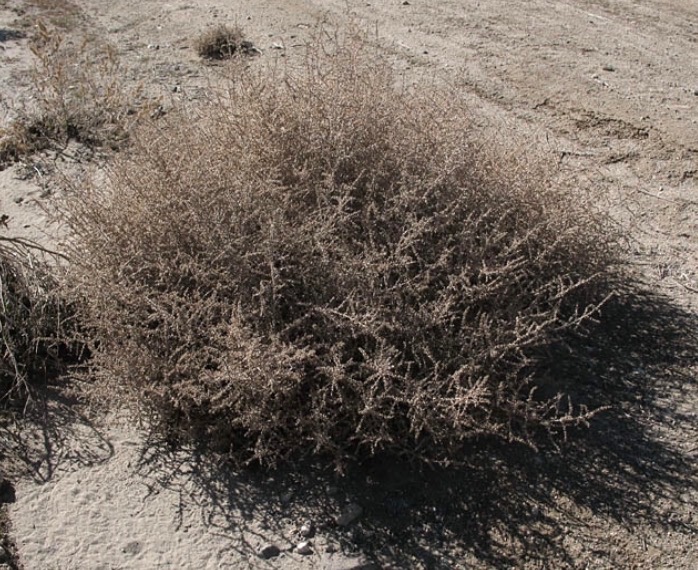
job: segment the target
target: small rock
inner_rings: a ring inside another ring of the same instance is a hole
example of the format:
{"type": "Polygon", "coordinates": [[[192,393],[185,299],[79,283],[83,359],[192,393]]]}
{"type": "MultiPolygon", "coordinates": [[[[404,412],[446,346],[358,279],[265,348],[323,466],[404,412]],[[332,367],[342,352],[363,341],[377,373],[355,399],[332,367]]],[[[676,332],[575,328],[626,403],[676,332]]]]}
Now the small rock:
{"type": "Polygon", "coordinates": [[[410,2],[408,0],[404,0],[402,3],[402,5],[410,5],[410,2]]]}
{"type": "Polygon", "coordinates": [[[293,493],[291,492],[286,492],[280,496],[280,501],[283,505],[287,505],[291,503],[293,497],[293,493]]]}
{"type": "Polygon", "coordinates": [[[283,44],[277,43],[279,42],[275,42],[271,44],[271,49],[279,50],[283,50],[284,48],[283,44]]]}
{"type": "Polygon", "coordinates": [[[269,559],[278,556],[280,553],[280,549],[276,545],[270,544],[265,544],[260,548],[259,552],[259,556],[264,559],[269,559]]]}
{"type": "Polygon", "coordinates": [[[312,523],[313,522],[308,522],[304,524],[300,527],[299,533],[300,535],[305,538],[309,538],[313,536],[314,532],[314,527],[312,523]]]}
{"type": "Polygon", "coordinates": [[[341,514],[334,518],[337,525],[342,527],[347,526],[353,522],[360,517],[363,511],[362,507],[355,503],[351,503],[343,510],[341,514]]]}
{"type": "Polygon", "coordinates": [[[312,554],[312,549],[309,541],[303,541],[298,544],[295,549],[295,552],[302,555],[307,555],[312,554]]]}
{"type": "Polygon", "coordinates": [[[160,48],[161,47],[157,44],[148,44],[147,48],[153,50],[159,50],[160,48]]]}
{"type": "Polygon", "coordinates": [[[602,67],[603,70],[606,71],[611,72],[615,72],[616,70],[614,66],[612,65],[607,64],[602,67]]]}

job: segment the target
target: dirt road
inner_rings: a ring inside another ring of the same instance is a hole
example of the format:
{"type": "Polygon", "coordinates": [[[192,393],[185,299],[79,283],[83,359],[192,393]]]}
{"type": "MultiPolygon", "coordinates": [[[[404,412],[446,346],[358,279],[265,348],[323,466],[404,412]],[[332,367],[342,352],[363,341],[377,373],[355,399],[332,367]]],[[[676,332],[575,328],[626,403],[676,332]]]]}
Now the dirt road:
{"type": "MultiPolygon", "coordinates": [[[[322,19],[341,26],[357,25],[368,33],[372,48],[385,54],[407,78],[428,90],[433,82],[448,82],[470,101],[475,114],[500,136],[511,137],[552,156],[561,175],[579,185],[602,188],[614,217],[632,233],[628,263],[646,285],[652,299],[633,313],[633,319],[619,321],[611,356],[593,353],[586,372],[615,387],[609,398],[614,408],[573,447],[543,458],[524,452],[493,451],[486,462],[500,467],[484,467],[459,475],[399,476],[374,466],[341,483],[355,496],[369,497],[372,503],[349,543],[384,566],[399,568],[647,568],[680,569],[698,567],[698,384],[697,318],[698,314],[698,4],[693,0],[325,0],[274,0],[253,3],[230,0],[72,0],[61,0],[68,30],[97,32],[116,47],[130,74],[123,81],[144,81],[166,101],[196,100],[215,78],[218,68],[204,66],[190,46],[204,28],[219,23],[237,23],[262,51],[261,60],[298,56],[322,19]]],[[[0,207],[10,218],[10,230],[36,232],[44,222],[30,199],[42,195],[31,182],[17,182],[12,170],[0,173],[0,207]]],[[[10,36],[0,42],[4,98],[26,96],[27,40],[10,36]]],[[[46,1],[0,1],[1,28],[12,29],[20,15],[57,17],[46,1]]],[[[44,567],[46,551],[28,544],[29,514],[17,501],[16,541],[29,569],[44,567]]],[[[325,509],[318,494],[307,488],[302,512],[312,518],[325,509]]],[[[311,562],[289,556],[268,566],[290,568],[311,562]]],[[[64,553],[57,553],[56,568],[74,568],[64,553]]],[[[115,567],[130,567],[128,557],[107,561],[115,567]]],[[[250,516],[270,523],[263,507],[250,516]]],[[[244,567],[244,558],[231,558],[231,567],[244,567]]],[[[48,540],[49,530],[42,537],[31,531],[32,541],[48,540]]],[[[246,528],[265,535],[258,524],[249,522],[246,528]]]]}

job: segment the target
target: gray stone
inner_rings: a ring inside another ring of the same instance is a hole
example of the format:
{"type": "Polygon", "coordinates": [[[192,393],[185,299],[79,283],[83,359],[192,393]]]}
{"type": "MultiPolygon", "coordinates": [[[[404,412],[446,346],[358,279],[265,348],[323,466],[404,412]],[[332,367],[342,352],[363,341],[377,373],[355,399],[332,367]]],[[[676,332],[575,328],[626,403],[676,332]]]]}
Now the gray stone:
{"type": "Polygon", "coordinates": [[[307,522],[300,527],[299,533],[302,537],[307,538],[311,538],[314,534],[314,527],[312,523],[313,522],[307,522]]]}
{"type": "Polygon", "coordinates": [[[280,553],[280,549],[276,545],[270,544],[265,544],[260,548],[259,552],[259,556],[264,559],[269,559],[278,556],[280,553]]]}
{"type": "Polygon", "coordinates": [[[297,553],[303,555],[308,555],[313,553],[310,542],[306,541],[303,541],[296,546],[295,551],[297,553]]]}

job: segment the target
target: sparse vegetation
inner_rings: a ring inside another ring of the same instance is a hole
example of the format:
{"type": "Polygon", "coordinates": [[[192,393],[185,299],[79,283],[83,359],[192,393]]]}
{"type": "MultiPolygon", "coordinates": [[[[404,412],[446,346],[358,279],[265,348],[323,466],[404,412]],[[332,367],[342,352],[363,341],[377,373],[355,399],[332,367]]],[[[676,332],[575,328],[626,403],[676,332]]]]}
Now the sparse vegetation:
{"type": "Polygon", "coordinates": [[[0,132],[0,168],[44,149],[63,149],[69,141],[76,141],[94,149],[115,149],[122,146],[134,125],[152,111],[153,104],[146,101],[139,89],[125,88],[119,69],[119,61],[112,47],[96,40],[85,39],[77,45],[69,42],[56,30],[39,23],[32,41],[32,50],[36,58],[36,67],[32,76],[34,97],[31,105],[18,111],[18,117],[0,132]]]}
{"type": "Polygon", "coordinates": [[[61,372],[63,367],[62,360],[67,357],[66,347],[68,314],[67,307],[57,291],[57,283],[50,265],[38,255],[46,252],[36,245],[17,238],[0,237],[0,327],[2,358],[0,362],[0,398],[5,402],[24,403],[30,394],[32,384],[40,379],[44,380],[61,372]]]}
{"type": "Polygon", "coordinates": [[[387,65],[369,59],[353,46],[322,56],[310,56],[304,72],[272,78],[254,70],[242,71],[227,96],[193,112],[174,114],[137,132],[130,150],[114,158],[105,177],[74,189],[64,205],[65,219],[72,231],[70,286],[82,304],[81,315],[94,356],[88,373],[100,395],[129,401],[151,412],[153,421],[172,436],[197,435],[224,442],[238,460],[269,462],[300,452],[328,453],[340,463],[348,457],[385,450],[429,461],[454,461],[464,441],[483,434],[530,442],[536,428],[560,429],[586,420],[588,411],[572,407],[561,394],[536,392],[537,355],[564,331],[590,321],[603,297],[615,246],[601,217],[580,194],[571,199],[542,169],[502,151],[471,125],[465,103],[448,93],[399,90],[387,65]]]}
{"type": "Polygon", "coordinates": [[[61,32],[68,32],[77,28],[81,23],[84,24],[84,15],[78,6],[73,2],[69,0],[24,0],[21,6],[16,8],[17,12],[21,15],[20,24],[28,29],[32,28],[40,21],[47,22],[52,27],[61,30],[61,32]]]}
{"type": "Polygon", "coordinates": [[[235,55],[245,54],[246,55],[251,55],[257,52],[252,43],[246,40],[242,31],[238,26],[232,27],[224,25],[219,25],[204,32],[195,42],[195,47],[199,56],[205,59],[216,60],[230,59],[235,55]]]}

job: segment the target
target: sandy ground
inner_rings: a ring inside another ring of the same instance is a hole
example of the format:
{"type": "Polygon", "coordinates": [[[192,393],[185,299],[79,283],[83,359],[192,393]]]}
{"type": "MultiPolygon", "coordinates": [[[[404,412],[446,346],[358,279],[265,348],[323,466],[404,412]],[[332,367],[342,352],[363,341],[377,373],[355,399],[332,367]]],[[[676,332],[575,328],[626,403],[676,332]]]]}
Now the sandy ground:
{"type": "MultiPolygon", "coordinates": [[[[602,187],[613,215],[632,232],[628,262],[648,289],[643,299],[620,299],[616,324],[585,344],[586,356],[562,372],[585,379],[591,397],[614,407],[560,452],[501,449],[473,450],[475,468],[418,475],[399,465],[366,465],[340,477],[313,465],[277,474],[236,474],[224,465],[190,451],[164,452],[130,421],[84,417],[73,404],[54,395],[25,422],[2,426],[3,469],[15,486],[15,501],[9,507],[19,559],[27,570],[101,568],[352,568],[369,559],[384,568],[637,568],[681,569],[698,567],[698,385],[698,321],[698,4],[693,0],[445,0],[438,2],[423,0],[271,0],[266,2],[157,0],[80,0],[56,2],[0,0],[0,90],[5,101],[30,97],[26,75],[32,63],[26,40],[14,35],[20,17],[61,15],[69,29],[96,32],[116,46],[130,73],[125,81],[143,81],[167,102],[196,99],[217,80],[218,68],[203,65],[190,45],[205,27],[219,23],[239,23],[263,53],[260,60],[297,57],[323,17],[341,26],[356,23],[370,33],[372,48],[384,52],[411,82],[446,81],[459,88],[483,123],[554,156],[561,174],[580,186],[602,187]],[[310,555],[293,553],[300,526],[308,520],[317,528],[310,555]],[[346,528],[337,528],[332,519],[351,501],[363,506],[363,515],[346,528]],[[284,553],[265,562],[256,553],[265,542],[277,545],[284,553]]],[[[19,166],[0,171],[0,211],[9,216],[7,232],[51,244],[55,239],[40,208],[51,196],[40,172],[29,178],[19,166]]]]}

